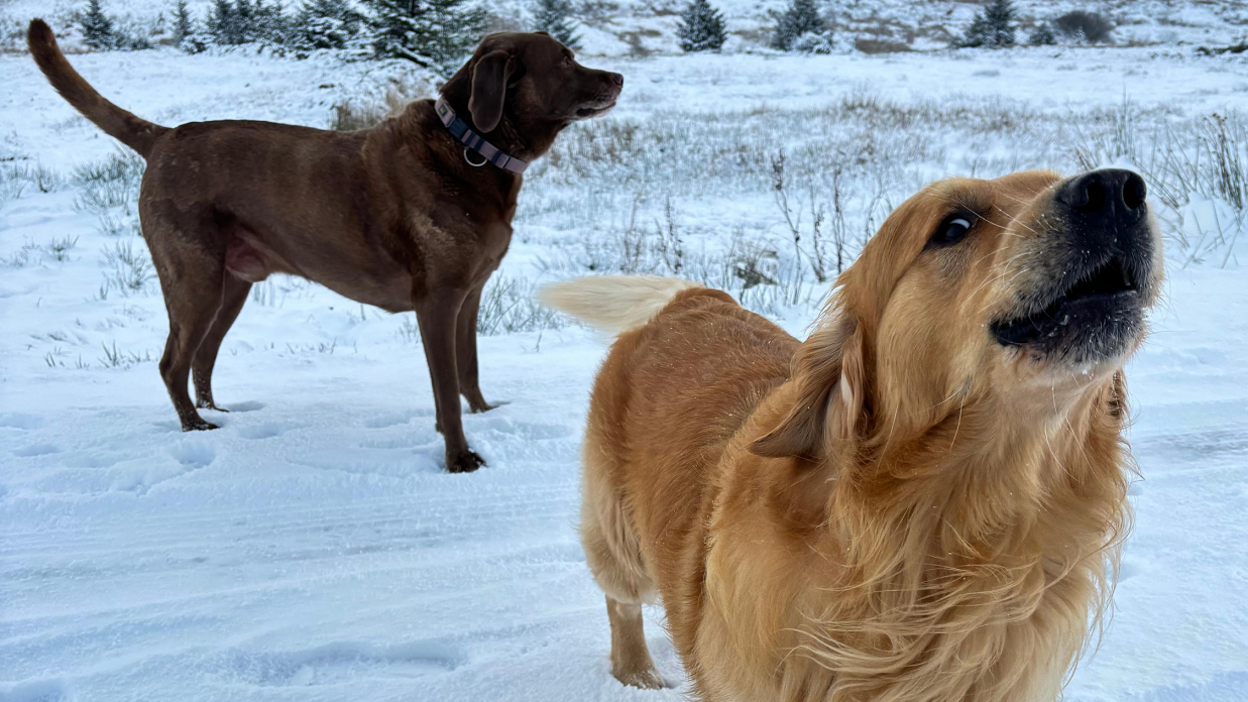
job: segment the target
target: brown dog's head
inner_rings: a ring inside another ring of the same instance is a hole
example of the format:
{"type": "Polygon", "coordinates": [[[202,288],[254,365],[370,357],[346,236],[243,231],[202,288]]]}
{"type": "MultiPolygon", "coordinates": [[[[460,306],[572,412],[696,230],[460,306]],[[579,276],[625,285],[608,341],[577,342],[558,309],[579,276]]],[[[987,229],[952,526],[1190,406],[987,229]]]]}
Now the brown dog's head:
{"type": "Polygon", "coordinates": [[[569,123],[606,113],[613,107],[622,89],[623,78],[620,74],[587,68],[576,62],[572,51],[544,32],[530,33],[504,32],[486,36],[470,60],[443,86],[442,92],[457,110],[467,109],[474,127],[479,133],[488,134],[503,126],[522,139],[539,139],[550,133],[551,137],[569,123]]]}
{"type": "Polygon", "coordinates": [[[798,352],[795,375],[803,398],[781,425],[754,445],[765,456],[820,455],[829,440],[931,431],[968,407],[1022,423],[1049,421],[1090,396],[1107,403],[1119,402],[1112,379],[1144,338],[1145,312],[1157,299],[1162,271],[1162,246],[1145,198],[1145,184],[1137,174],[1121,170],[1099,170],[1064,179],[1050,172],[1023,172],[992,180],[952,179],[932,184],[897,208],[840,280],[827,318],[798,352]]]}

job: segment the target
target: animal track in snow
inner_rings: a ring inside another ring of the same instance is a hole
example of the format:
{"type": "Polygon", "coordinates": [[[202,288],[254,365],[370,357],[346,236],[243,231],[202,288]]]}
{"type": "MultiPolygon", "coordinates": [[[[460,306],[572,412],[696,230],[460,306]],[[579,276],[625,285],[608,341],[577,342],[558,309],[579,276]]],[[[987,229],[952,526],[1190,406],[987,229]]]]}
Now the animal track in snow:
{"type": "Polygon", "coordinates": [[[298,687],[339,684],[364,677],[382,676],[415,678],[454,670],[465,662],[465,655],[455,647],[436,641],[417,641],[393,646],[379,646],[357,642],[336,642],[304,650],[281,652],[234,652],[224,666],[223,673],[254,685],[269,687],[298,687]]]}
{"type": "Polygon", "coordinates": [[[215,448],[205,440],[191,439],[178,442],[169,449],[169,454],[182,465],[200,467],[207,466],[215,460],[216,455],[215,448]]]}
{"type": "Polygon", "coordinates": [[[244,438],[256,440],[270,438],[279,436],[293,427],[277,422],[265,422],[257,425],[241,427],[238,433],[244,438]]]}
{"type": "Polygon", "coordinates": [[[12,451],[13,455],[19,457],[34,457],[59,453],[60,449],[53,445],[49,444],[36,444],[24,447],[12,451]]]}
{"type": "Polygon", "coordinates": [[[0,414],[0,428],[11,428],[28,430],[37,428],[43,425],[43,421],[39,416],[15,412],[6,413],[0,414]]]}
{"type": "Polygon", "coordinates": [[[406,424],[419,417],[432,417],[434,414],[432,410],[412,410],[400,412],[385,412],[369,418],[362,423],[366,428],[375,429],[381,429],[406,424]]]}

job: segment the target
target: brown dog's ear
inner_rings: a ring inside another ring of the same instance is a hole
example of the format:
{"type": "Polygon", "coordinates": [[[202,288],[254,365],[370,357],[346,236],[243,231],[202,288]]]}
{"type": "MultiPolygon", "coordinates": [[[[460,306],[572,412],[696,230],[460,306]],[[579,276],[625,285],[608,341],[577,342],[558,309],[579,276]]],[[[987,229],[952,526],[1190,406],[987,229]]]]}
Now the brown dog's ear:
{"type": "Polygon", "coordinates": [[[794,380],[799,386],[798,397],[792,409],[774,429],[749,446],[752,453],[763,457],[814,460],[826,453],[830,441],[847,441],[862,429],[866,403],[866,377],[865,344],[861,325],[850,318],[816,331],[799,349],[794,361],[794,380]]]}
{"type": "Polygon", "coordinates": [[[482,56],[477,62],[473,70],[469,110],[478,132],[483,134],[493,131],[501,120],[508,81],[515,68],[515,60],[507,51],[496,50],[482,56]]]}

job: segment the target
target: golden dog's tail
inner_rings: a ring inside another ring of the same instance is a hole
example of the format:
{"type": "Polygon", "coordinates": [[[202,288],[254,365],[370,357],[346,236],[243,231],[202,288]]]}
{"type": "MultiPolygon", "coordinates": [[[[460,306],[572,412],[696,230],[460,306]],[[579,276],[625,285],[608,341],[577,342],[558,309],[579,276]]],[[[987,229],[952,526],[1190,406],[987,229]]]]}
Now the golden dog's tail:
{"type": "Polygon", "coordinates": [[[105,132],[128,146],[146,158],[157,138],[169,129],[141,119],[106,100],[88,83],[71,66],[59,48],[52,30],[42,19],[34,19],[29,25],[27,39],[29,49],[35,61],[57,92],[76,109],[105,132]]]}
{"type": "Polygon", "coordinates": [[[683,290],[704,287],[699,284],[680,279],[651,276],[619,276],[584,277],[541,287],[537,295],[538,300],[548,306],[566,313],[584,322],[593,328],[614,336],[644,325],[669,303],[674,296],[683,290]]]}

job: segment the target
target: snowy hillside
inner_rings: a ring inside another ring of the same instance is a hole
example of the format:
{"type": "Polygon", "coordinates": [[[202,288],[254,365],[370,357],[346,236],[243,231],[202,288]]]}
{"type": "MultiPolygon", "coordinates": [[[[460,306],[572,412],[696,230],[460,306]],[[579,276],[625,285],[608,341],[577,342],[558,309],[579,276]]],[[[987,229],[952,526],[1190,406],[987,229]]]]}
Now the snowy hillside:
{"type": "MultiPolygon", "coordinates": [[[[607,118],[575,126],[525,177],[513,246],[486,297],[481,345],[482,387],[488,399],[510,404],[464,420],[469,440],[490,463],[474,475],[445,475],[426,368],[411,315],[389,315],[282,276],[259,285],[222,348],[215,393],[230,414],[205,413],[220,431],[182,434],[156,370],[168,325],[134,210],[141,165],[71,110],[21,53],[0,54],[0,500],[0,699],[9,702],[368,700],[547,702],[680,700],[684,677],[656,610],[647,610],[648,642],[673,689],[651,693],[622,687],[609,675],[606,611],[576,539],[578,449],[591,377],[605,349],[591,334],[535,307],[527,296],[539,282],[596,271],[679,273],[721,285],[800,336],[826,293],[839,251],[847,262],[891,208],[932,178],[1050,167],[1066,172],[1113,163],[1143,172],[1167,238],[1168,285],[1148,344],[1128,368],[1134,420],[1130,433],[1142,478],[1131,490],[1137,517],[1103,645],[1078,668],[1066,697],[1075,702],[1244,702],[1248,697],[1248,243],[1248,55],[1205,57],[1176,42],[1232,41],[1242,35],[1243,3],[1115,2],[1104,5],[1152,30],[1181,34],[1161,46],[786,56],[763,54],[676,56],[654,36],[655,56],[629,56],[622,26],[669,26],[671,5],[621,1],[606,13],[599,55],[584,62],[627,76],[620,107],[607,118]],[[793,252],[794,231],[826,248],[793,252]]],[[[388,94],[412,97],[430,91],[430,77],[395,63],[341,63],[327,56],[297,62],[243,51],[193,56],[166,49],[72,55],[81,73],[117,104],[161,123],[247,117],[326,127],[339,103],[384,107],[388,94]]],[[[918,27],[937,15],[969,18],[969,3],[863,3],[849,9],[918,27]]],[[[13,24],[35,13],[64,17],[76,2],[9,0],[0,11],[13,24]]],[[[778,2],[722,1],[732,22],[747,28],[778,2]]],[[[134,0],[125,11],[150,18],[164,3],[134,0]]]]}

